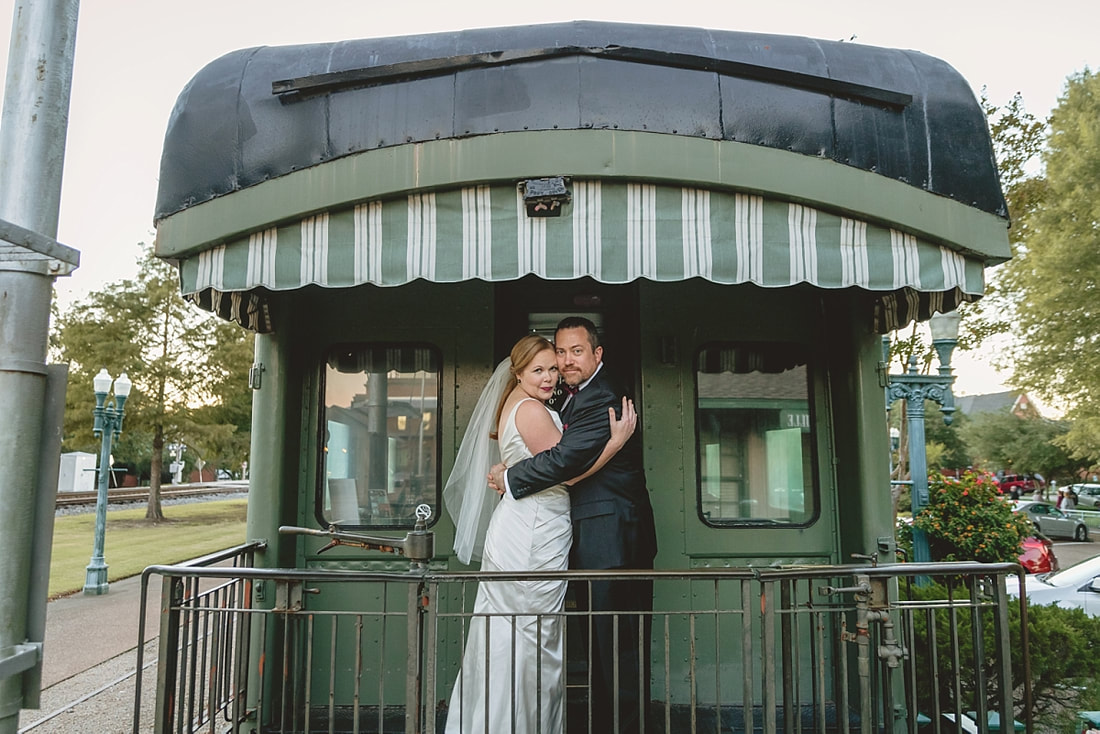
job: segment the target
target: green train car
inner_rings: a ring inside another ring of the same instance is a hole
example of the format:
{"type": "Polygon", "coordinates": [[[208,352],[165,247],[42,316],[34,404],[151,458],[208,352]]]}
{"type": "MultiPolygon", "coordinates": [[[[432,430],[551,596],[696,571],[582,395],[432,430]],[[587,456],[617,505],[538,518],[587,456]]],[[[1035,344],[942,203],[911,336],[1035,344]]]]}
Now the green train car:
{"type": "MultiPolygon", "coordinates": [[[[241,591],[214,606],[234,612],[233,680],[207,691],[199,676],[173,673],[157,709],[161,730],[185,730],[182,714],[235,731],[433,731],[444,726],[478,575],[451,552],[454,528],[440,497],[476,399],[493,368],[519,336],[532,330],[550,334],[562,315],[586,315],[601,327],[605,364],[632,387],[657,534],[650,704],[653,731],[906,731],[944,706],[980,714],[992,703],[964,691],[949,704],[924,690],[915,627],[891,627],[898,590],[890,497],[881,335],[982,296],[984,267],[1008,259],[1007,215],[984,114],[965,80],[946,63],[920,53],[801,38],[687,28],[576,22],[238,51],[210,63],[182,91],[165,139],[156,216],[156,254],[178,263],[184,297],[257,333],[248,526],[251,566],[237,575],[241,591]],[[419,504],[431,509],[432,558],[418,562],[376,548],[326,547],[326,538],[278,532],[283,525],[400,540],[412,529],[419,504]]],[[[568,732],[587,731],[583,615],[571,620],[568,732]]],[[[971,612],[985,604],[978,581],[967,579],[971,612]]]]}

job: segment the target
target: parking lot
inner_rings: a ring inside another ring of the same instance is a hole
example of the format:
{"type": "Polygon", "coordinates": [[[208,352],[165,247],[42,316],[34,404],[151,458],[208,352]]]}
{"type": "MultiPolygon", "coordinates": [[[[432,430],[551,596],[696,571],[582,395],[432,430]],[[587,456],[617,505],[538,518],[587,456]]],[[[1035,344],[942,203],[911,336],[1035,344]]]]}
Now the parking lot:
{"type": "Polygon", "coordinates": [[[1054,541],[1054,552],[1062,569],[1074,564],[1100,554],[1100,536],[1095,531],[1087,542],[1064,541],[1054,541]]]}

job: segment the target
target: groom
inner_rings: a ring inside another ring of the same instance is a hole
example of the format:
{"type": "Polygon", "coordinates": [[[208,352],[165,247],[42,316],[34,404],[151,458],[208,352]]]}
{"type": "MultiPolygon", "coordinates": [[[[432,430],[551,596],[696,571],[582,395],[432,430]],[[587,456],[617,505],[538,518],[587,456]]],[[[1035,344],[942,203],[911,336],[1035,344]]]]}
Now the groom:
{"type": "MultiPolygon", "coordinates": [[[[564,431],[559,444],[506,470],[502,463],[492,467],[491,486],[511,492],[518,499],[583,474],[600,455],[610,436],[608,407],[619,408],[624,393],[602,364],[603,350],[594,324],[584,317],[567,317],[558,324],[555,336],[556,363],[568,393],[560,410],[564,431]]],[[[586,581],[582,589],[589,592],[588,608],[593,611],[590,653],[592,732],[644,732],[639,707],[648,706],[652,581],[586,581]],[[614,701],[619,706],[619,729],[614,728],[614,701]],[[616,656],[615,615],[619,618],[616,656]],[[645,657],[639,660],[639,638],[645,657]]],[[[639,442],[636,434],[600,471],[571,487],[573,534],[570,568],[580,570],[615,569],[652,569],[656,548],[653,515],[643,473],[639,442]]]]}

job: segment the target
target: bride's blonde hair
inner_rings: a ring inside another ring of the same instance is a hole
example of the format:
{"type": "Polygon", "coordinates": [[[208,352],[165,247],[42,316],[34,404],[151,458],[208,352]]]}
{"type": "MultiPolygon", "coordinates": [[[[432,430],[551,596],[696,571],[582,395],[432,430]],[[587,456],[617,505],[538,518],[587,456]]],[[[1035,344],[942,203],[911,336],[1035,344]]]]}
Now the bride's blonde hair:
{"type": "Polygon", "coordinates": [[[527,334],[519,339],[513,347],[510,353],[510,369],[513,380],[509,380],[499,400],[498,407],[495,420],[489,434],[490,438],[497,440],[498,436],[497,431],[506,401],[524,369],[532,362],[535,356],[546,350],[554,350],[553,344],[545,338],[536,334],[527,334]]]}

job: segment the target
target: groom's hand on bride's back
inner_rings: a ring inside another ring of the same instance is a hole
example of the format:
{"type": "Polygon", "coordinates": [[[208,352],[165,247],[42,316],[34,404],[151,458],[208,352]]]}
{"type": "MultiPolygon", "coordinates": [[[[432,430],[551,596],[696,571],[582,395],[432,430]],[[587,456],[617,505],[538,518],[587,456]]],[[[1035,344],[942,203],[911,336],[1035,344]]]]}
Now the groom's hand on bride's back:
{"type": "Polygon", "coordinates": [[[503,476],[507,466],[501,462],[491,467],[488,477],[488,486],[502,496],[505,490],[505,485],[503,476]]]}

